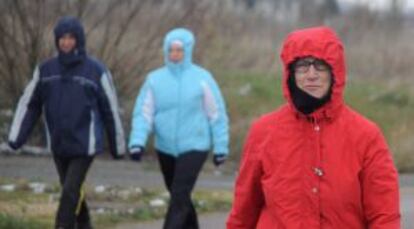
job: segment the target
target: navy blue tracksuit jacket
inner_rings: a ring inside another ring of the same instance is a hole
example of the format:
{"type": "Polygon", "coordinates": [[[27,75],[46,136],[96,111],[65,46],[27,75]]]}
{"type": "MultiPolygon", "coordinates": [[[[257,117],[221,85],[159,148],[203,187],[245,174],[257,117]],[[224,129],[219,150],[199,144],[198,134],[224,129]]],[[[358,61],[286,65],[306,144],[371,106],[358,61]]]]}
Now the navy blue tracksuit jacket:
{"type": "Polygon", "coordinates": [[[106,130],[111,153],[115,157],[125,154],[125,138],[119,114],[117,99],[110,72],[101,63],[87,55],[84,51],[84,40],[83,29],[69,20],[55,31],[58,35],[68,31],[75,33],[77,40],[77,46],[76,53],[69,57],[69,61],[65,62],[66,58],[63,54],[52,58],[39,65],[34,71],[33,78],[26,88],[19,101],[11,127],[9,137],[9,145],[15,150],[24,144],[40,115],[44,112],[48,140],[52,152],[59,156],[92,156],[104,151],[104,130],[106,130]],[[79,53],[82,55],[75,56],[79,53]]]}

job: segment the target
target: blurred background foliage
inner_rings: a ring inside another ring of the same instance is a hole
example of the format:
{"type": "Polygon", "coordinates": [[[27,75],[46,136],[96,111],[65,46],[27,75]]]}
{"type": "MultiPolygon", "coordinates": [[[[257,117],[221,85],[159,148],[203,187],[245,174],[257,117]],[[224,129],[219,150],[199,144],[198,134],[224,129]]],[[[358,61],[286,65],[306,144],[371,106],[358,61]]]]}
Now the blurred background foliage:
{"type": "MultiPolygon", "coordinates": [[[[388,0],[380,7],[373,7],[373,1],[367,1],[333,0],[145,0],[69,0],[65,1],[47,0],[1,0],[0,5],[0,131],[2,142],[6,141],[7,133],[16,104],[36,65],[56,53],[52,30],[58,18],[64,15],[78,16],[84,24],[87,37],[87,49],[90,54],[102,60],[112,72],[119,96],[125,130],[129,133],[131,112],[140,86],[148,71],[163,64],[162,41],[166,32],[175,27],[186,27],[192,30],[197,38],[194,60],[213,72],[222,89],[229,111],[231,126],[231,158],[238,161],[244,139],[251,122],[262,114],[272,111],[285,101],[281,93],[281,68],[279,53],[283,38],[293,29],[319,25],[328,25],[335,29],[345,44],[348,78],[346,100],[353,107],[380,125],[392,149],[396,163],[400,171],[414,171],[414,121],[414,85],[410,80],[414,72],[414,47],[411,40],[414,34],[414,13],[407,8],[407,0],[388,0]]],[[[30,144],[43,145],[43,134],[40,126],[31,137],[30,144]]]]}

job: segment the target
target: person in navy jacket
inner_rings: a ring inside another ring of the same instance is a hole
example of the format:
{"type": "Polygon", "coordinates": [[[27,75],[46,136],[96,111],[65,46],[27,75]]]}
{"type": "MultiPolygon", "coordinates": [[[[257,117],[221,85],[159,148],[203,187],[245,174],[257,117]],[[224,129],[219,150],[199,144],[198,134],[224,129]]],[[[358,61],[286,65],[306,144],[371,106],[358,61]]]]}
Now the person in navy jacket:
{"type": "Polygon", "coordinates": [[[56,228],[62,229],[71,228],[92,228],[87,205],[82,193],[81,188],[94,156],[104,151],[104,128],[109,141],[110,152],[114,158],[121,158],[125,152],[125,143],[124,134],[119,114],[117,98],[110,73],[103,64],[86,54],[84,29],[80,22],[74,17],[67,16],[60,19],[54,29],[55,41],[58,52],[57,56],[51,58],[36,67],[31,81],[26,88],[19,101],[9,133],[9,146],[16,150],[24,144],[42,113],[44,117],[49,149],[52,153],[62,187],[62,192],[56,218],[56,228]]]}

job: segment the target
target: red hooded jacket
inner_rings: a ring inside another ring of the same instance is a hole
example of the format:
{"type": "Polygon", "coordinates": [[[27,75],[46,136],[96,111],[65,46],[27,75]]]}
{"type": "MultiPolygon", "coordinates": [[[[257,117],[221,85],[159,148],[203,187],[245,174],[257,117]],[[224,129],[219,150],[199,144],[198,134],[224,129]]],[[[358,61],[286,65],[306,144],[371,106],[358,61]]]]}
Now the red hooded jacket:
{"type": "Polygon", "coordinates": [[[244,149],[240,172],[236,182],[234,204],[227,223],[227,229],[303,229],[324,228],[347,229],[400,229],[399,195],[398,176],[385,140],[377,126],[344,104],[343,97],[346,76],[343,44],[332,30],[326,27],[318,27],[299,30],[288,35],[284,43],[281,58],[284,64],[283,90],[287,103],[274,112],[263,116],[252,125],[244,149]],[[291,96],[288,88],[289,66],[296,58],[311,56],[325,60],[331,66],[334,79],[331,100],[306,117],[296,109],[291,100],[291,96]]]}

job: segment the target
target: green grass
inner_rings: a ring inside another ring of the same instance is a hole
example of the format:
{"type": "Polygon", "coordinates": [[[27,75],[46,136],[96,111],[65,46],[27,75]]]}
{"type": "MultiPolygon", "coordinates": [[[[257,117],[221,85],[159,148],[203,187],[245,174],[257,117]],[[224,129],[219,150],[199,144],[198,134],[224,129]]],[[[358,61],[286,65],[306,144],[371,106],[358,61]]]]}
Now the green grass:
{"type": "Polygon", "coordinates": [[[229,191],[203,191],[199,190],[201,191],[196,191],[193,195],[194,204],[197,211],[202,213],[205,212],[224,211],[228,211],[231,209],[231,205],[233,196],[233,193],[229,191]]]}
{"type": "MultiPolygon", "coordinates": [[[[377,123],[382,130],[389,144],[394,157],[395,162],[400,172],[414,172],[414,156],[411,151],[414,147],[414,122],[412,121],[414,116],[414,87],[409,84],[369,80],[356,79],[348,80],[345,92],[345,99],[347,104],[366,117],[377,123]]],[[[222,74],[216,72],[217,79],[224,95],[228,109],[231,123],[231,158],[237,160],[240,158],[240,154],[246,134],[252,121],[260,116],[273,110],[285,102],[282,92],[280,76],[266,74],[231,72],[226,72],[222,74]],[[245,94],[239,93],[250,86],[249,92],[245,94]]]]}
{"type": "MultiPolygon", "coordinates": [[[[86,186],[86,195],[91,211],[93,223],[96,228],[113,228],[115,225],[125,223],[133,223],[158,219],[163,218],[166,214],[169,198],[164,189],[144,189],[120,187],[109,187],[104,193],[95,193],[91,186],[86,186]],[[165,205],[159,206],[153,206],[149,203],[156,199],[164,200],[165,205]],[[98,210],[103,208],[103,212],[98,210]]],[[[0,177],[0,184],[16,184],[16,190],[11,192],[0,191],[0,229],[7,228],[7,229],[22,228],[52,228],[56,211],[58,204],[58,189],[51,189],[45,193],[35,194],[28,188],[29,181],[21,179],[5,179],[0,177]]],[[[231,191],[211,191],[196,190],[192,198],[196,208],[199,213],[230,210],[232,199],[232,195],[231,191]]],[[[47,185],[53,187],[55,185],[47,185]]]]}
{"type": "MultiPolygon", "coordinates": [[[[414,148],[414,123],[412,120],[414,116],[414,87],[407,83],[386,81],[357,79],[355,78],[348,80],[345,92],[345,99],[350,106],[363,115],[377,123],[381,127],[393,153],[395,162],[400,172],[414,172],[414,154],[411,153],[414,148]]],[[[258,118],[264,114],[272,111],[285,102],[282,94],[281,79],[280,75],[272,74],[263,74],[250,72],[227,71],[218,71],[214,73],[219,84],[226,102],[230,119],[231,132],[230,137],[231,141],[230,146],[231,153],[230,158],[234,163],[231,169],[233,170],[237,169],[241,151],[248,130],[253,120],[258,118]]]]}
{"type": "Polygon", "coordinates": [[[9,214],[0,213],[0,229],[37,229],[52,228],[48,225],[39,221],[39,220],[23,218],[24,217],[19,217],[8,215],[9,214]]]}
{"type": "Polygon", "coordinates": [[[48,199],[48,194],[41,194],[31,195],[27,195],[27,191],[17,190],[18,191],[8,192],[0,192],[0,201],[12,201],[28,203],[33,203],[45,201],[48,199]]]}
{"type": "Polygon", "coordinates": [[[261,115],[270,112],[283,103],[280,81],[276,76],[267,74],[242,73],[234,72],[228,72],[224,74],[217,73],[216,75],[220,75],[221,77],[217,79],[222,91],[226,104],[229,113],[231,132],[230,136],[231,140],[231,152],[230,157],[235,160],[239,160],[239,154],[242,148],[245,137],[252,121],[261,115]]]}
{"type": "MultiPolygon", "coordinates": [[[[112,213],[94,216],[95,224],[101,227],[110,227],[118,223],[147,221],[157,219],[161,219],[165,216],[167,209],[167,205],[159,207],[151,207],[149,204],[150,200],[157,198],[165,200],[168,205],[168,197],[164,196],[162,190],[152,190],[144,189],[141,195],[129,198],[127,202],[134,202],[135,206],[133,212],[129,214],[122,212],[116,214],[112,213]]],[[[209,190],[210,191],[196,190],[193,194],[192,199],[195,207],[198,213],[204,213],[220,211],[230,211],[233,195],[231,191],[209,190]]],[[[95,196],[91,198],[95,201],[98,199],[102,199],[102,196],[95,196]]],[[[119,197],[115,201],[119,202],[119,197]]]]}
{"type": "Polygon", "coordinates": [[[377,123],[382,130],[393,153],[395,162],[400,172],[414,172],[414,156],[411,152],[414,147],[413,137],[414,139],[414,122],[412,121],[414,116],[414,98],[413,87],[401,84],[396,86],[383,83],[368,81],[352,81],[348,86],[346,93],[346,101],[356,110],[371,120],[377,123]]]}
{"type": "MultiPolygon", "coordinates": [[[[122,223],[140,222],[161,219],[165,216],[167,209],[167,205],[159,207],[153,207],[148,204],[151,199],[156,198],[164,199],[168,205],[168,197],[161,197],[161,190],[144,190],[143,194],[137,199],[134,197],[129,200],[129,202],[134,202],[133,212],[129,213],[121,212],[116,213],[110,212],[93,216],[94,224],[95,225],[100,228],[113,228],[113,226],[122,223]]],[[[230,211],[232,200],[232,191],[197,191],[194,192],[192,199],[195,207],[198,213],[204,213],[220,211],[230,211]]],[[[119,202],[119,198],[113,201],[119,202]]]]}

